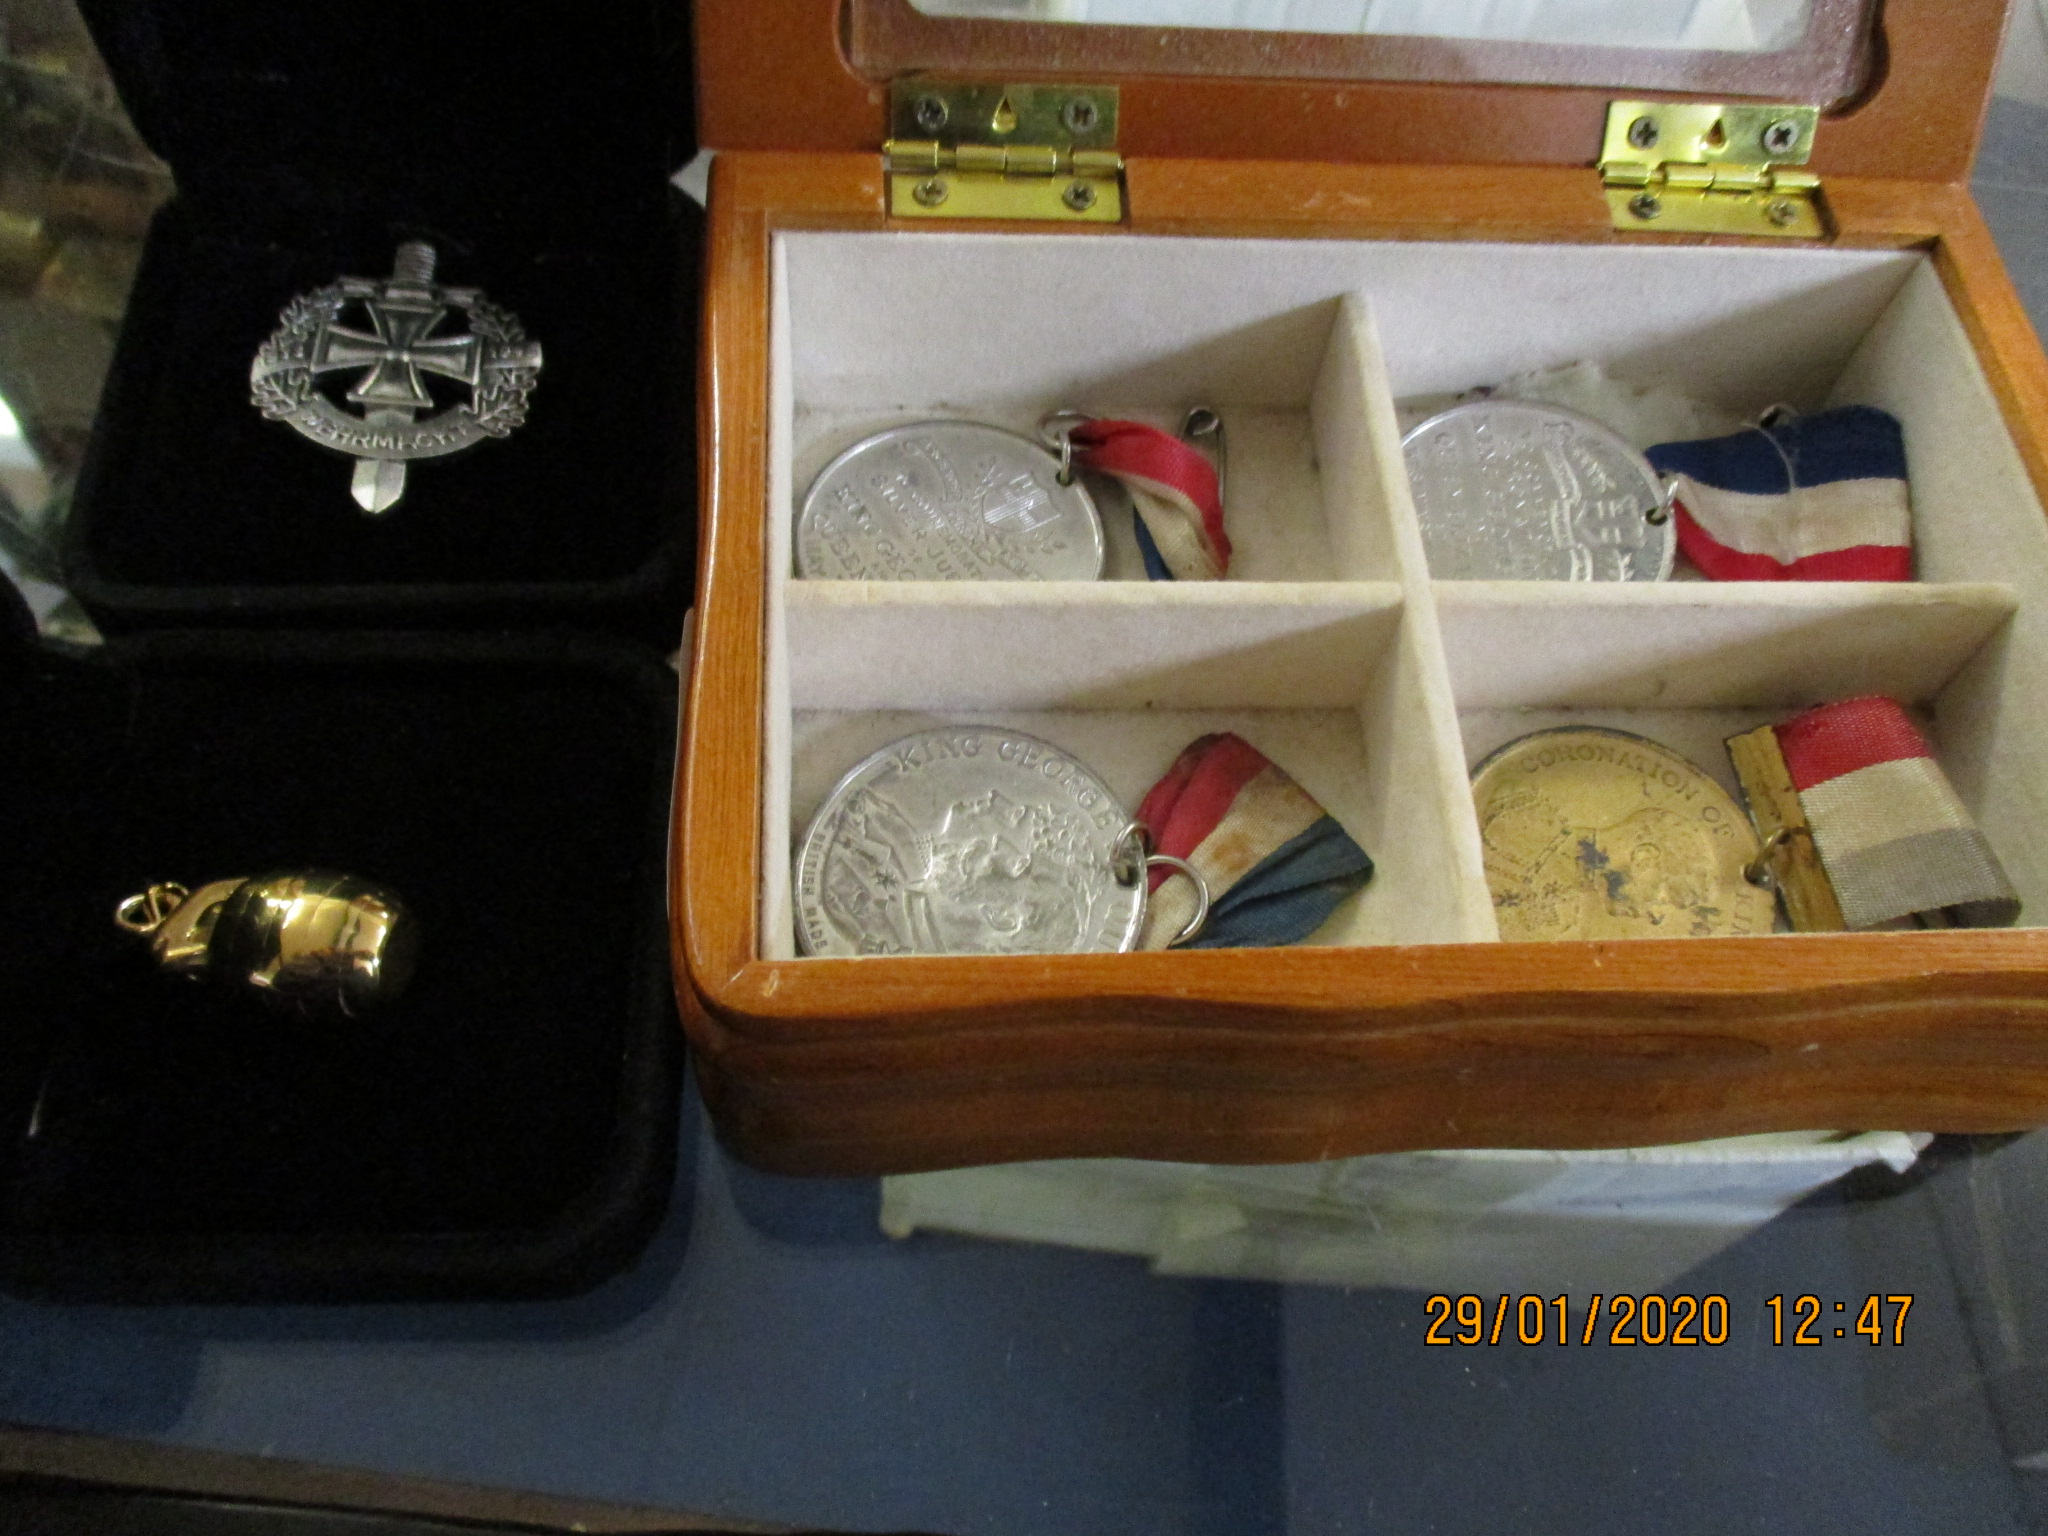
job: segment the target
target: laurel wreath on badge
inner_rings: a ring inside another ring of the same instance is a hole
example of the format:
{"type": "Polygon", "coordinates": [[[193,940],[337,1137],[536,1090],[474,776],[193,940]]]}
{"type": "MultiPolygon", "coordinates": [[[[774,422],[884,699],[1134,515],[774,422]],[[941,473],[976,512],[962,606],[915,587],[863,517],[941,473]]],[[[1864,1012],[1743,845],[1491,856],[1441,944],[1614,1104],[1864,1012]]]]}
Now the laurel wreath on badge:
{"type": "Polygon", "coordinates": [[[384,513],[403,495],[407,461],[458,453],[488,438],[504,438],[524,423],[542,365],[542,352],[512,312],[489,301],[479,291],[433,283],[434,250],[420,242],[400,246],[390,279],[343,278],[292,299],[281,312],[279,326],[259,349],[250,369],[251,402],[266,418],[283,422],[321,446],[356,458],[353,496],[367,513],[384,513]],[[361,417],[344,410],[318,388],[321,376],[337,371],[359,374],[344,399],[363,408],[361,417]],[[421,375],[430,374],[468,386],[469,399],[439,409],[421,375]],[[369,315],[370,332],[344,326],[340,315],[353,303],[369,315]],[[452,310],[466,318],[467,332],[443,335],[438,329],[452,310]]]}

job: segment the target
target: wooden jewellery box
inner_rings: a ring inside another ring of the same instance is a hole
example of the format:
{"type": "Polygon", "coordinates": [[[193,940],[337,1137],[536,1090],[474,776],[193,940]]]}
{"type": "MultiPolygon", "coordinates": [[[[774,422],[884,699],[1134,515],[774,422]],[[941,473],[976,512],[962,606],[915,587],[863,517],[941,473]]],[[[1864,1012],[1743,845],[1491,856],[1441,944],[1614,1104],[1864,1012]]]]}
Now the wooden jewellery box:
{"type": "Polygon", "coordinates": [[[1966,187],[2004,20],[2000,0],[1813,0],[1792,46],[1763,55],[1159,29],[926,16],[902,0],[708,0],[697,7],[701,142],[714,148],[702,403],[704,543],[672,866],[675,962],[706,1095],[727,1139],[746,1158],[787,1172],[872,1173],[1062,1155],[1277,1162],[1421,1147],[1593,1147],[1822,1126],[1993,1132],[2048,1121],[2048,929],[2048,822],[2048,367],[1966,187]],[[791,846],[839,774],[896,736],[939,722],[1017,726],[1071,749],[1132,805],[1192,737],[1227,728],[1267,750],[1345,823],[1378,863],[1372,884],[1306,945],[1288,949],[962,958],[799,958],[792,943],[791,846]],[[1500,943],[1482,870],[1469,769],[1510,737],[1569,720],[1641,732],[1727,778],[1722,738],[1811,704],[1875,691],[1925,709],[1943,762],[2025,899],[2018,928],[1539,944],[1500,943]],[[1908,584],[1431,582],[1399,454],[1396,403],[1580,360],[1750,416],[1773,404],[1873,403],[1901,418],[1911,469],[1918,579],[1908,584]],[[1147,584],[1113,548],[1107,580],[1088,583],[855,583],[793,578],[795,503],[824,460],[877,426],[947,415],[1022,427],[1060,406],[1170,420],[1197,403],[1224,411],[1230,432],[1231,580],[1147,584]]]}

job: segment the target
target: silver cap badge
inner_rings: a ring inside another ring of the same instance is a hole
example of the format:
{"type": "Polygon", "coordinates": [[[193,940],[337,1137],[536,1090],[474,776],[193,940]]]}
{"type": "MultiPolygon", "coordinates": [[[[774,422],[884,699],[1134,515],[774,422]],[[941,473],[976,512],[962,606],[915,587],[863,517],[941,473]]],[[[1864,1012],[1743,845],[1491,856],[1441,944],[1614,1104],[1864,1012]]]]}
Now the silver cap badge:
{"type": "Polygon", "coordinates": [[[250,372],[252,403],[268,418],[285,422],[310,440],[356,459],[352,494],[365,513],[380,514],[395,505],[404,493],[407,461],[459,452],[491,437],[506,437],[525,420],[528,399],[542,366],[542,348],[528,338],[516,316],[486,300],[479,290],[435,284],[436,251],[423,242],[401,244],[389,279],[343,278],[292,300],[282,312],[280,326],[259,350],[250,372]],[[469,399],[440,409],[422,378],[426,373],[459,382],[469,390],[469,399]],[[320,389],[325,375],[355,373],[343,399],[363,414],[347,412],[320,389]],[[469,322],[466,334],[437,334],[450,310],[460,310],[469,322]],[[366,317],[368,330],[341,323],[351,305],[366,317]]]}

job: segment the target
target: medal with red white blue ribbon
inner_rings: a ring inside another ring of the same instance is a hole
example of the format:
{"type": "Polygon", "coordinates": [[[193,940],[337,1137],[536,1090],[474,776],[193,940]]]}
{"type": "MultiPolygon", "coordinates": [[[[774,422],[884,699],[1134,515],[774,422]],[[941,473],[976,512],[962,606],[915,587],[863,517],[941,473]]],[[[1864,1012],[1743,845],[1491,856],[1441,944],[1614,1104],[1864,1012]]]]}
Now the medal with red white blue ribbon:
{"type": "Polygon", "coordinates": [[[1227,576],[1232,549],[1224,524],[1220,469],[1189,439],[1205,436],[1221,448],[1221,422],[1214,412],[1199,409],[1189,413],[1183,437],[1136,421],[1098,418],[1063,411],[1048,419],[1046,430],[1075,466],[1119,484],[1133,504],[1133,529],[1149,579],[1180,581],[1217,580],[1227,576]]]}

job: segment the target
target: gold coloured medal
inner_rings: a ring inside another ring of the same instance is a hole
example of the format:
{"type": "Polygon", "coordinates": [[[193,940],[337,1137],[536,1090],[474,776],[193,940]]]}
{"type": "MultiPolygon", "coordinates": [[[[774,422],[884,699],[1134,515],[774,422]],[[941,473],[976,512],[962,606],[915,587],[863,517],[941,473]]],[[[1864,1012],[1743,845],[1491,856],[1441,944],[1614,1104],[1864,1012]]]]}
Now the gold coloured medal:
{"type": "Polygon", "coordinates": [[[1769,933],[1774,923],[1774,893],[1744,875],[1759,856],[1759,841],[1743,812],[1716,780],[1689,761],[1648,738],[1600,728],[1566,728],[1536,732],[1501,747],[1474,771],[1474,788],[1486,873],[1503,941],[1728,936],[1769,933]]]}

